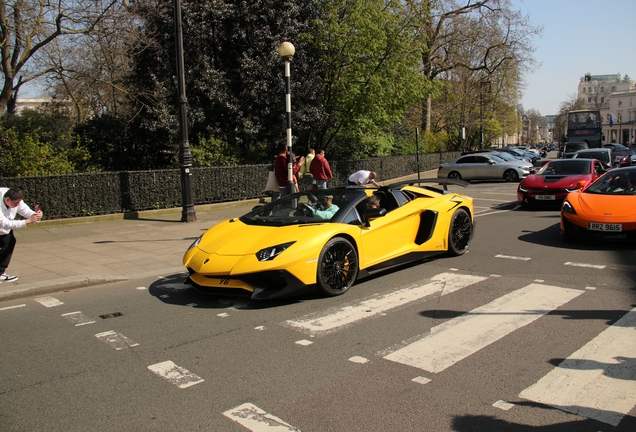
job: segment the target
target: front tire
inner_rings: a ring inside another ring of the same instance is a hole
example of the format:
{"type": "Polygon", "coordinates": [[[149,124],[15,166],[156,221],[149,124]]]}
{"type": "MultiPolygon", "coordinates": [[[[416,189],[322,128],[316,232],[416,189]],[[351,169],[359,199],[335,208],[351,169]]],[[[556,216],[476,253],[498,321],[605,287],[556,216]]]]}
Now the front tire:
{"type": "Polygon", "coordinates": [[[503,177],[505,181],[510,182],[515,182],[519,181],[519,174],[514,170],[510,169],[506,171],[505,171],[503,177]]]}
{"type": "Polygon", "coordinates": [[[357,277],[359,269],[358,255],[351,242],[341,237],[337,237],[328,241],[321,252],[319,257],[317,279],[318,288],[322,292],[330,296],[336,296],[344,294],[353,284],[357,277]]]}
{"type": "Polygon", "coordinates": [[[463,209],[457,209],[454,213],[451,219],[448,238],[448,253],[452,256],[459,256],[464,254],[468,248],[473,232],[473,223],[467,211],[463,209]]]}
{"type": "Polygon", "coordinates": [[[461,180],[462,178],[461,174],[459,172],[455,171],[451,171],[448,175],[449,180],[450,179],[454,179],[461,180]]]}

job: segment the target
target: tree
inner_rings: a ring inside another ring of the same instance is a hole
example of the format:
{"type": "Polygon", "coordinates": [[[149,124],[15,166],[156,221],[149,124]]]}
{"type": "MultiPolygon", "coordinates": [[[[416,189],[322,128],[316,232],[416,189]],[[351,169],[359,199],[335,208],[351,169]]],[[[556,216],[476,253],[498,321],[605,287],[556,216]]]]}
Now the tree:
{"type": "Polygon", "coordinates": [[[119,0],[62,0],[53,3],[35,0],[0,0],[0,48],[3,82],[0,94],[0,112],[15,112],[15,104],[19,90],[25,84],[50,72],[50,68],[40,62],[40,53],[54,41],[75,35],[90,34],[104,17],[119,4],[119,0]]]}
{"type": "MultiPolygon", "coordinates": [[[[513,10],[509,0],[469,0],[462,2],[451,0],[409,0],[407,3],[416,24],[420,31],[426,35],[427,43],[421,51],[422,72],[431,82],[444,73],[460,68],[481,72],[484,79],[490,80],[497,70],[512,61],[518,65],[523,64],[526,69],[532,69],[534,61],[531,55],[534,50],[530,43],[530,38],[540,33],[542,29],[530,25],[528,18],[513,10]],[[467,49],[471,54],[466,56],[467,49]]],[[[431,97],[422,102],[422,129],[430,128],[431,97]]]]}
{"type": "MultiPolygon", "coordinates": [[[[311,32],[311,19],[317,15],[311,2],[278,1],[268,0],[257,2],[227,1],[209,2],[185,1],[182,8],[186,89],[188,101],[188,124],[193,147],[202,139],[220,141],[240,150],[240,159],[245,162],[261,162],[274,153],[275,145],[284,139],[285,129],[284,66],[276,48],[285,40],[291,41],[297,49],[292,62],[292,102],[294,135],[306,141],[308,132],[323,116],[316,92],[318,92],[315,52],[306,42],[306,35],[311,32]]],[[[137,5],[135,10],[144,22],[143,30],[144,34],[135,50],[132,76],[137,96],[135,102],[141,127],[163,137],[163,144],[174,147],[177,141],[178,121],[176,98],[174,34],[172,7],[164,2],[144,2],[137,5]]]]}
{"type": "Polygon", "coordinates": [[[426,95],[430,90],[427,79],[419,73],[418,53],[421,48],[409,18],[399,2],[367,1],[323,1],[318,4],[323,15],[318,32],[314,34],[312,43],[320,49],[319,68],[322,80],[322,102],[328,114],[328,120],[315,130],[315,140],[319,147],[330,148],[331,155],[352,157],[374,155],[373,148],[364,142],[373,136],[380,137],[389,133],[395,125],[401,122],[407,109],[426,95]]]}

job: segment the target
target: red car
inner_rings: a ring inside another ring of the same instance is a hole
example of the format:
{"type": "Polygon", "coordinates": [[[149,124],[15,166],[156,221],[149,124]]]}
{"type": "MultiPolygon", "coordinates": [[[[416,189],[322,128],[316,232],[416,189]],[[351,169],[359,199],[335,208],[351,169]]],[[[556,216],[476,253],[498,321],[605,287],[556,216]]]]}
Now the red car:
{"type": "Polygon", "coordinates": [[[602,162],[596,159],[584,159],[575,158],[571,159],[559,159],[548,162],[536,173],[525,178],[519,183],[517,190],[518,203],[523,206],[543,205],[548,206],[556,206],[561,204],[569,192],[575,191],[581,186],[580,182],[590,183],[607,171],[602,162]]]}

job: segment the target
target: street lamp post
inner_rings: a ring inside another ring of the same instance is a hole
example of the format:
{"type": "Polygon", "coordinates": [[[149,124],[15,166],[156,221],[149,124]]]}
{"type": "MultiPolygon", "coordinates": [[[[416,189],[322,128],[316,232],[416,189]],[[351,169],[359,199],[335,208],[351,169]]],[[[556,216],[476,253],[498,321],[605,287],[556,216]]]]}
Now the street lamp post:
{"type": "Polygon", "coordinates": [[[292,142],[291,113],[291,95],[290,72],[290,66],[291,60],[295,52],[295,47],[289,42],[282,42],[278,49],[279,54],[283,59],[285,63],[286,104],[287,128],[287,143],[288,153],[287,157],[288,179],[287,186],[289,195],[295,191],[295,183],[293,180],[293,165],[292,142]]]}
{"type": "Polygon", "coordinates": [[[180,143],[179,158],[181,174],[182,202],[182,222],[194,222],[197,220],[193,202],[192,183],[192,156],[190,150],[188,136],[187,113],[187,101],[185,92],[184,62],[182,28],[181,5],[181,0],[174,0],[174,17],[175,35],[178,94],[180,113],[180,133],[181,139],[180,143]]]}

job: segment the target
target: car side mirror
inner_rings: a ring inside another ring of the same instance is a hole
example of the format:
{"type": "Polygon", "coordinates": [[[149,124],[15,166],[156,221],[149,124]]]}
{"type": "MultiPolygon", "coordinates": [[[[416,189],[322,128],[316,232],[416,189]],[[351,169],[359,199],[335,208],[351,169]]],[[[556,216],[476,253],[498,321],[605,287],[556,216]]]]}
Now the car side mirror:
{"type": "Polygon", "coordinates": [[[579,180],[576,185],[577,189],[582,190],[586,186],[587,182],[584,180],[579,180]]]}
{"type": "Polygon", "coordinates": [[[372,208],[365,210],[365,211],[363,215],[365,222],[365,224],[368,228],[370,225],[370,221],[377,218],[383,217],[387,214],[387,210],[384,208],[372,208]]]}

